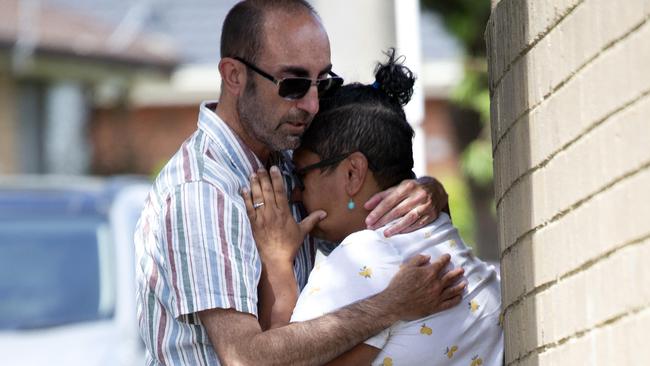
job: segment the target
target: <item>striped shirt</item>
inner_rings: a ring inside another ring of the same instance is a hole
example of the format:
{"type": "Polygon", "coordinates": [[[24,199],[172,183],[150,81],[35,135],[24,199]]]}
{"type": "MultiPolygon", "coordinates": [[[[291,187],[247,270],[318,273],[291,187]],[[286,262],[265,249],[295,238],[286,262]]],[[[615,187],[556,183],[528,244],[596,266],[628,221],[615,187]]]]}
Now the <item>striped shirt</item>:
{"type": "MultiPolygon", "coordinates": [[[[147,199],[135,233],[137,292],[137,310],[140,332],[147,347],[147,365],[218,365],[219,361],[196,312],[217,308],[230,308],[257,316],[257,287],[261,271],[261,264],[240,190],[249,186],[249,176],[263,165],[254,154],[213,111],[217,104],[202,103],[200,110],[197,131],[185,141],[158,176],[147,199]]],[[[295,260],[294,269],[299,288],[303,287],[312,268],[315,249],[313,241],[307,237],[295,260]]],[[[284,172],[286,192],[291,192],[295,183],[293,176],[290,153],[273,153],[274,162],[284,172]]],[[[290,204],[294,217],[299,221],[303,209],[297,204],[290,204]]]]}

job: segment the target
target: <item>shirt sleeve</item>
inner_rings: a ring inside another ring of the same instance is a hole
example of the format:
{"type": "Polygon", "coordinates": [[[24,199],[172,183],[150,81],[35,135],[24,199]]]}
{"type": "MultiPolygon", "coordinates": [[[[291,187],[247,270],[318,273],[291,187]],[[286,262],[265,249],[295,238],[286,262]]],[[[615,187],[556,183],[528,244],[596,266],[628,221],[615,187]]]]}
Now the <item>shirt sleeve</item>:
{"type": "Polygon", "coordinates": [[[171,290],[172,314],[177,318],[200,311],[215,308],[230,308],[257,316],[257,286],[261,270],[258,257],[249,222],[241,199],[228,195],[221,189],[205,182],[192,182],[177,186],[166,199],[160,226],[162,230],[160,243],[164,261],[161,270],[171,290]]]}

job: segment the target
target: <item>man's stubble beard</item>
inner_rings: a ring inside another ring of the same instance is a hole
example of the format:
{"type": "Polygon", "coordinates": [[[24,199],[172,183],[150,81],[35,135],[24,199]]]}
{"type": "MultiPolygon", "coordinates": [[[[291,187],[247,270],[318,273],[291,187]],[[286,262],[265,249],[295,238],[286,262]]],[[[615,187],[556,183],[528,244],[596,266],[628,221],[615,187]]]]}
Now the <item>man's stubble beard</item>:
{"type": "MultiPolygon", "coordinates": [[[[268,118],[273,114],[264,107],[264,103],[260,100],[255,82],[251,80],[247,83],[243,96],[237,100],[237,109],[241,125],[251,137],[262,143],[272,151],[278,151],[290,149],[295,149],[299,146],[302,136],[284,134],[279,130],[285,120],[304,120],[309,116],[305,116],[306,112],[298,110],[299,115],[294,115],[284,116],[280,121],[273,123],[269,123],[268,118]]],[[[307,127],[311,122],[311,118],[307,122],[307,127]]]]}

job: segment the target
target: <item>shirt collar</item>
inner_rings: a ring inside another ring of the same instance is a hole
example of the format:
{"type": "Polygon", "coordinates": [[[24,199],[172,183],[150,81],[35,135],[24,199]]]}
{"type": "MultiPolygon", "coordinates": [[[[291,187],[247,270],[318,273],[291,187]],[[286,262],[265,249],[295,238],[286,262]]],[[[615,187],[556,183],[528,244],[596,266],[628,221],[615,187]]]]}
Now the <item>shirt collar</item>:
{"type": "Polygon", "coordinates": [[[235,167],[242,171],[248,176],[264,165],[254,153],[215,112],[217,104],[217,101],[206,101],[201,103],[198,121],[198,128],[204,132],[213,142],[211,147],[224,153],[235,167]]]}

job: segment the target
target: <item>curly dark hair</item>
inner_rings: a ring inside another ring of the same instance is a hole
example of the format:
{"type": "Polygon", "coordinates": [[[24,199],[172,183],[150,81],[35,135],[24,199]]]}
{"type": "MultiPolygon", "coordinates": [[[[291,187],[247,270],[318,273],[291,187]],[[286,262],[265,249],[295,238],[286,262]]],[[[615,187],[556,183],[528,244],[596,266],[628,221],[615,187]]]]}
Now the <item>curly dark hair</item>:
{"type": "MultiPolygon", "coordinates": [[[[413,93],[413,86],[416,79],[411,70],[402,64],[402,59],[395,56],[395,49],[390,49],[385,54],[389,57],[386,63],[379,63],[375,71],[375,82],[370,85],[355,83],[349,84],[321,99],[320,108],[310,127],[303,136],[300,147],[316,153],[323,160],[330,159],[357,151],[362,152],[369,161],[369,167],[381,188],[385,189],[414,176],[412,171],[413,165],[412,140],[414,131],[407,121],[403,108],[409,101],[413,93]]],[[[322,169],[325,173],[336,168],[336,164],[322,169]]]]}

